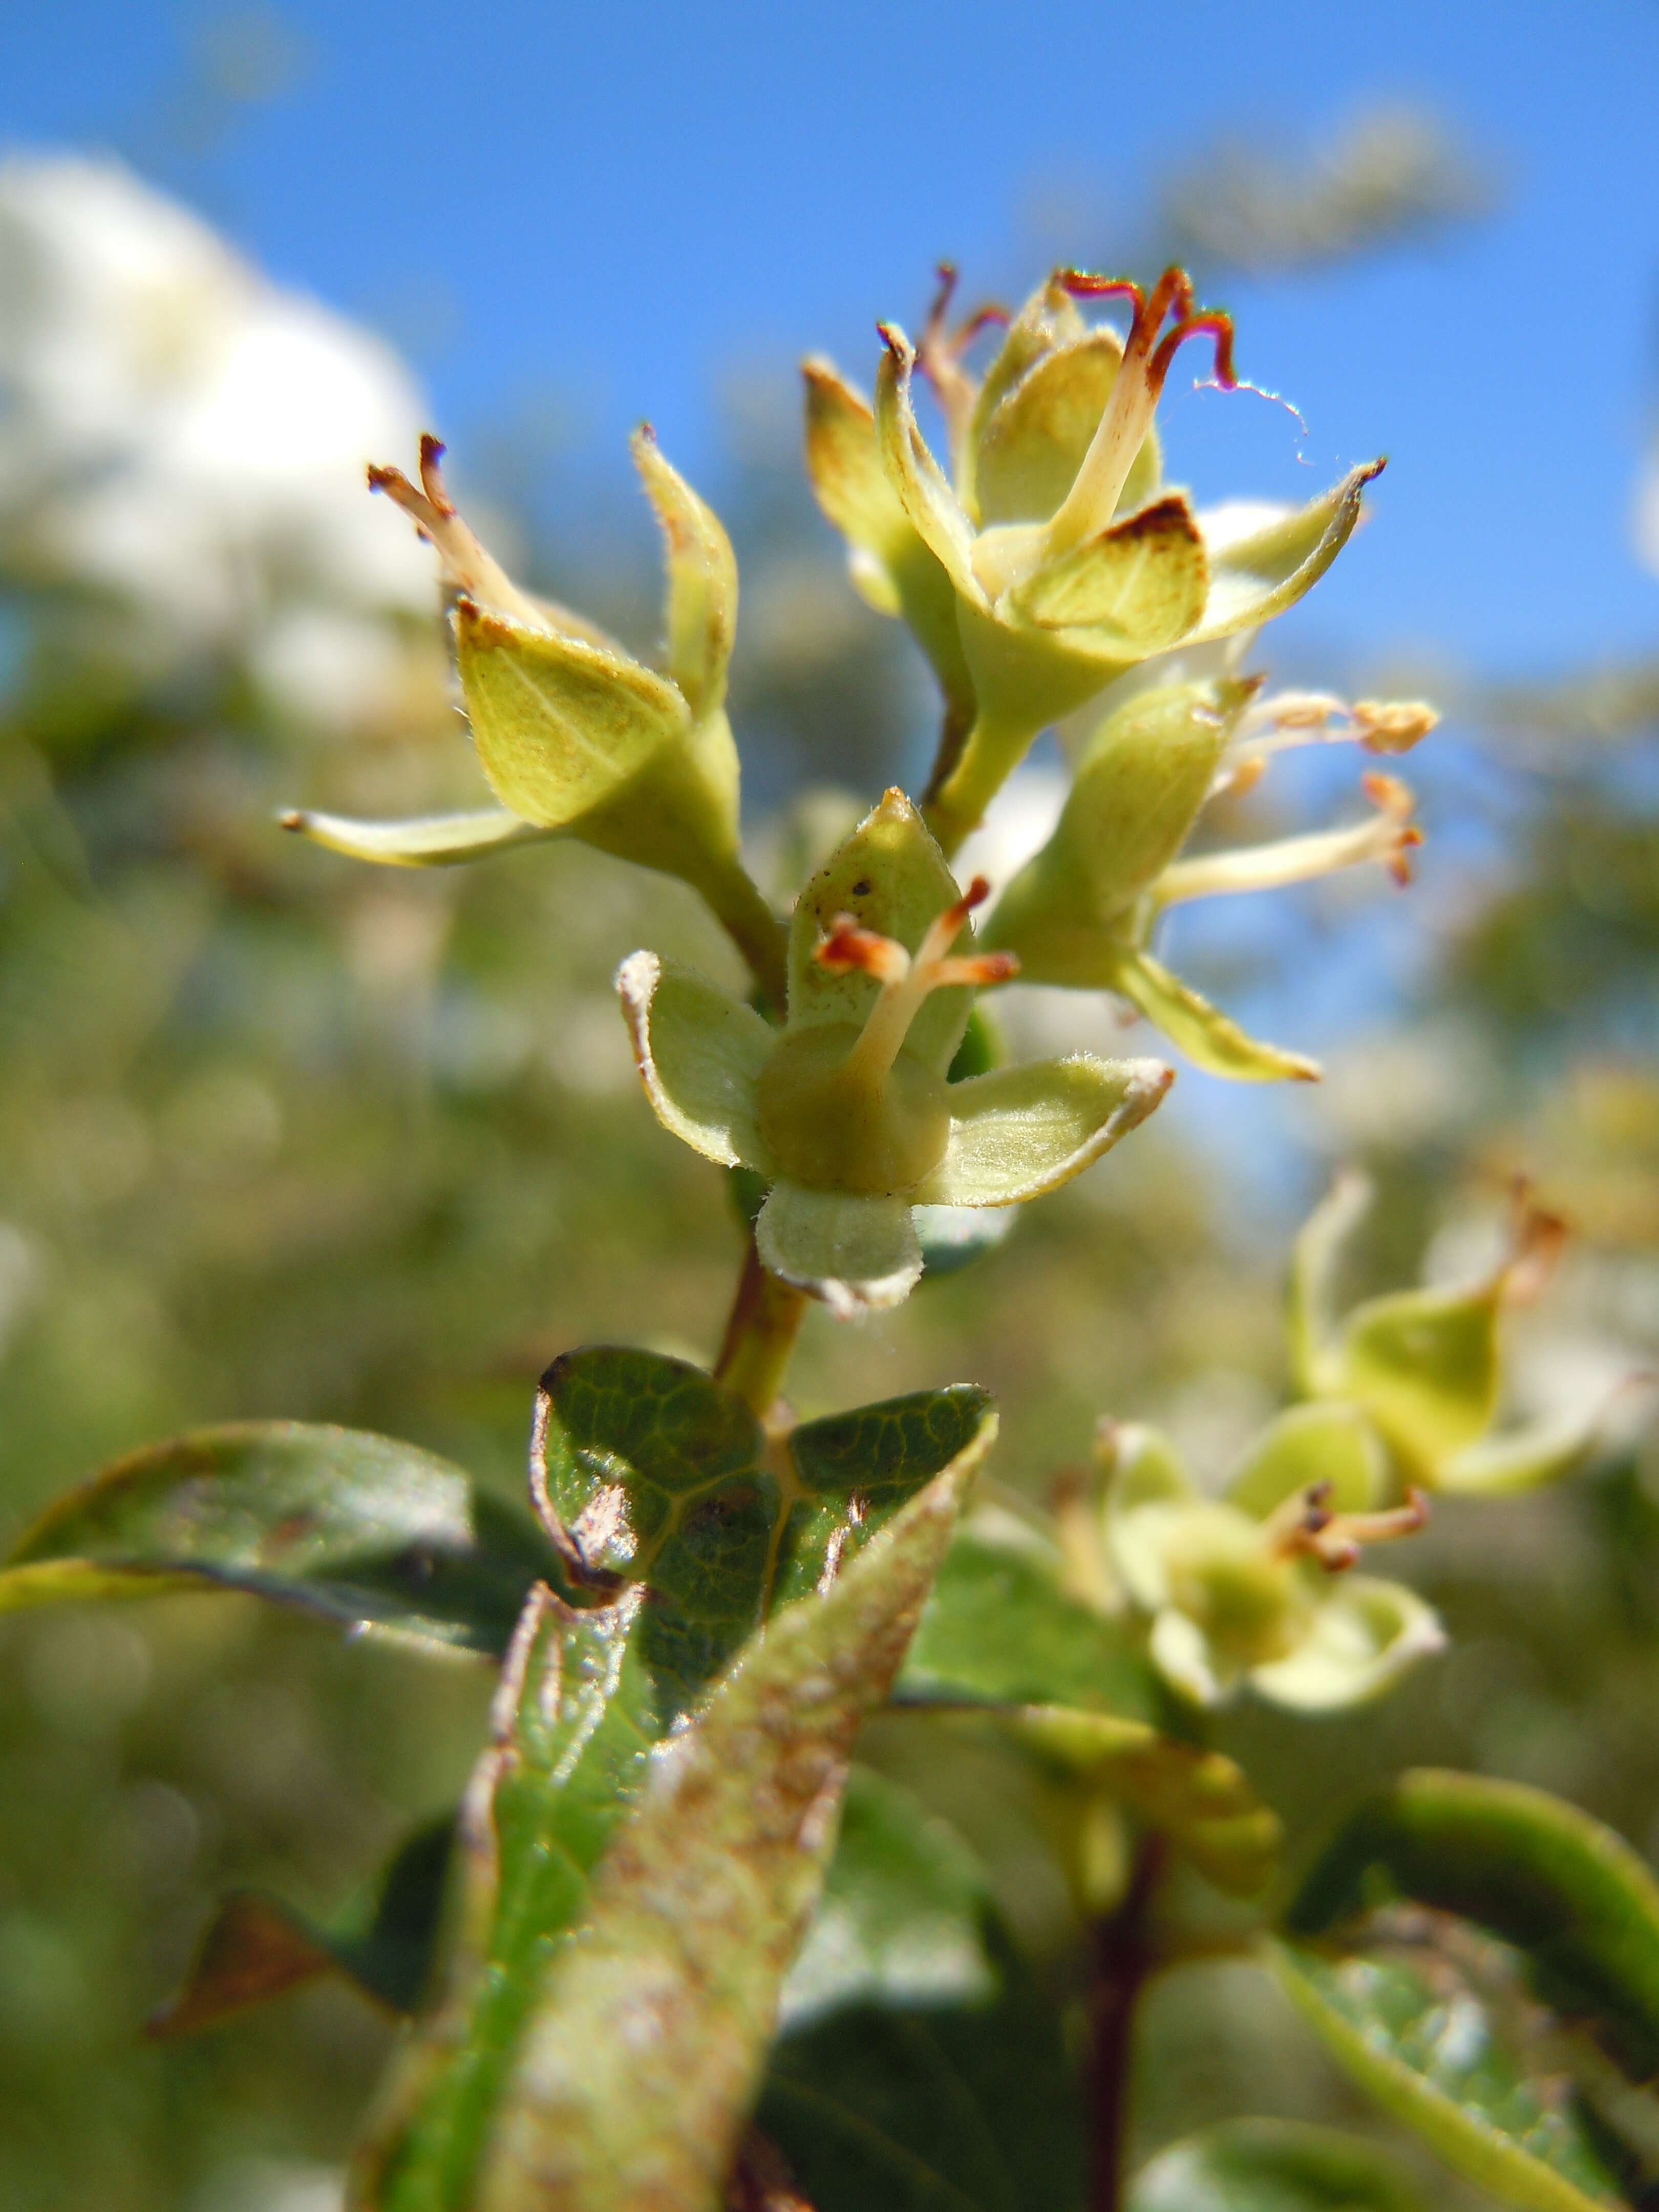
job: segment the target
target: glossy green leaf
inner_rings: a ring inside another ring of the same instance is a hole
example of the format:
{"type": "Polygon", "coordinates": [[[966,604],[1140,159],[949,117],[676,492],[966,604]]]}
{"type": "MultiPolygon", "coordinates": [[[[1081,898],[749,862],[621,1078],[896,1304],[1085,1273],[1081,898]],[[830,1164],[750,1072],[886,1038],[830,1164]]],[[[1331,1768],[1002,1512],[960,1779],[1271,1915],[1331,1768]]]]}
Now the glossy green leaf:
{"type": "Polygon", "coordinates": [[[1334,1958],[1305,1946],[1282,1944],[1274,1954],[1281,1983],[1333,2057],[1382,2107],[1420,2136],[1453,2170],[1522,2212],[1582,2212],[1625,2203],[1589,2127],[1568,2095],[1555,2052],[1529,2049],[1531,2021],[1506,2035],[1522,1992],[1516,1975],[1504,1976],[1505,1946],[1462,1943],[1455,1954],[1425,1944],[1334,1958]]]}
{"type": "Polygon", "coordinates": [[[786,1970],[819,1898],[854,1741],[862,1717],[887,1695],[950,1538],[963,1486],[989,1442],[988,1424],[963,1455],[872,1537],[817,1600],[782,1609],[718,1685],[696,1721],[654,1764],[650,1783],[599,1871],[579,1940],[560,1953],[543,1984],[483,2160],[475,2200],[481,2212],[514,2212],[528,2203],[558,2203],[574,2212],[610,2212],[652,2203],[714,2212],[760,2081],[786,1970]]]}
{"type": "Polygon", "coordinates": [[[950,1552],[900,1680],[897,1696],[902,1703],[983,1705],[1061,1705],[1149,1722],[1161,1719],[1164,1705],[1156,1675],[1122,1627],[1066,1593],[1060,1553],[1043,1533],[1000,1510],[984,1510],[963,1526],[950,1552]]]}
{"type": "Polygon", "coordinates": [[[1127,2212],[1421,2212],[1425,2203],[1396,2159],[1375,2142],[1322,2127],[1283,2119],[1243,2118],[1227,2121],[1165,2148],[1133,2179],[1127,2195],[1127,2212]]]}
{"type": "Polygon", "coordinates": [[[776,1607],[820,1588],[842,1589],[853,1557],[945,1468],[967,1468],[994,1426],[987,1398],[971,1389],[929,1393],[803,1425],[772,1448],[744,1403],[690,1365],[636,1351],[589,1350],[555,1362],[539,1395],[532,1480],[559,1536],[567,1596],[543,1589],[526,1613],[497,1696],[491,1747],[477,1771],[463,1811],[460,1937],[438,2012],[400,2064],[365,2160],[359,2201],[399,2212],[427,2212],[473,2203],[482,2148],[564,1935],[583,1911],[591,1876],[658,1761],[653,1756],[776,1607]]]}
{"type": "Polygon", "coordinates": [[[554,1564],[547,1544],[522,1510],[479,1489],[464,1471],[412,1445],[320,1424],[253,1422],[204,1430],[132,1455],[51,1507],[19,1542],[0,1571],[0,1611],[82,1598],[140,1595],[161,1589],[216,1585],[301,1607],[352,1627],[392,1631],[426,1642],[498,1654],[505,1650],[531,1583],[554,1564]]]}
{"type": "Polygon", "coordinates": [[[1545,2209],[1622,2203],[1659,2174],[1659,2110],[1650,2087],[1659,2060],[1659,1885],[1628,1844],[1575,1808],[1522,1785],[1427,1770],[1411,1773],[1349,1819],[1311,1870],[1289,1912],[1280,1973],[1334,2054],[1380,2101],[1413,2126],[1458,2170],[1515,2204],[1545,2209]]]}
{"type": "Polygon", "coordinates": [[[151,2036],[169,2039],[198,2033],[328,1972],[338,1972],[377,2003],[398,2014],[415,2011],[433,1970],[454,1832],[453,1815],[418,1830],[397,1853],[382,1876],[368,1916],[349,1915],[336,1926],[320,1926],[279,1900],[250,1890],[228,1897],[210,1923],[185,1984],[146,2025],[151,2036]]]}
{"type": "Polygon", "coordinates": [[[1592,2019],[1617,2040],[1623,2062],[1644,2077],[1659,2069],[1659,1884],[1639,1856],[1616,1833],[1562,1800],[1522,1784],[1428,1768],[1407,1773],[1389,1794],[1360,1808],[1340,1832],[1308,1875],[1286,1921],[1291,1933],[1318,1936],[1392,1895],[1472,1920],[1523,1949],[1540,1997],[1563,2014],[1592,2019]]]}
{"type": "Polygon", "coordinates": [[[837,1848],[817,1916],[786,1985],[781,2033],[773,2051],[757,2118],[763,2135],[781,2151],[796,2185],[817,2212],[939,2212],[940,2208],[983,2208],[983,2212],[1062,2211],[1082,2202],[1085,2157],[1078,2090],[1054,2003],[1042,1996],[998,1923],[982,1871],[961,1839],[896,1784],[854,1771],[837,1848]]]}

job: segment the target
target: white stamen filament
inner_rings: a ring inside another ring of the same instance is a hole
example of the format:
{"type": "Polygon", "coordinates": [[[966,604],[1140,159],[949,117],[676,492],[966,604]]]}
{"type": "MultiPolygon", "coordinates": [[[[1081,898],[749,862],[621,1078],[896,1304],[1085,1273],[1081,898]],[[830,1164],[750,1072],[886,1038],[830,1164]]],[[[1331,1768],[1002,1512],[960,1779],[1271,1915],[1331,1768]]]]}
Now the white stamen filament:
{"type": "Polygon", "coordinates": [[[1415,802],[1413,793],[1397,779],[1374,774],[1364,779],[1364,788],[1379,811],[1370,821],[1347,829],[1306,835],[1171,863],[1152,888],[1152,897],[1158,908],[1207,896],[1270,890],[1314,879],[1373,860],[1382,862],[1401,882],[1408,878],[1407,853],[1422,842],[1422,833],[1408,819],[1415,802]]]}

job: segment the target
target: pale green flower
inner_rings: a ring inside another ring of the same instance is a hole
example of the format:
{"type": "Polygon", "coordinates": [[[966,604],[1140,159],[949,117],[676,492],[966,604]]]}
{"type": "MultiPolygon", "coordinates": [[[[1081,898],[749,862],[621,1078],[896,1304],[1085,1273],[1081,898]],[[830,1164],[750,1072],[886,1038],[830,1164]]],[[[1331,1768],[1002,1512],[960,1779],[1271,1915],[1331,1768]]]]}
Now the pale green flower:
{"type": "Polygon", "coordinates": [[[1346,736],[1375,750],[1401,751],[1433,726],[1433,713],[1416,702],[1350,708],[1322,696],[1288,695],[1257,702],[1255,684],[1219,677],[1135,688],[1106,713],[1078,751],[1073,783],[1053,836],[1004,890],[986,929],[986,945],[1014,951],[1026,981],[1112,990],[1129,1000],[1196,1063],[1213,1073],[1243,1079],[1318,1076],[1316,1062],[1253,1038],[1152,955],[1152,939],[1169,908],[1202,896],[1276,889],[1365,862],[1382,863],[1401,884],[1409,878],[1408,854],[1419,840],[1411,791],[1394,775],[1367,775],[1362,786],[1375,811],[1367,823],[1184,860],[1179,856],[1206,803],[1220,792],[1253,781],[1285,744],[1346,736]]]}
{"type": "Polygon", "coordinates": [[[1188,277],[1171,268],[1146,299],[1133,284],[1062,270],[1038,291],[1012,325],[981,384],[973,382],[937,309],[918,351],[896,326],[887,326],[873,410],[823,362],[808,363],[808,465],[822,506],[851,542],[854,580],[874,604],[906,617],[934,665],[945,694],[947,745],[927,806],[948,850],[980,821],[988,800],[1043,726],[1074,712],[1127,670],[1158,653],[1252,629],[1299,599],[1329,565],[1358,520],[1362,488],[1382,464],[1364,465],[1302,510],[1231,507],[1197,515],[1182,492],[1163,490],[1152,417],[1179,345],[1200,333],[1214,341],[1216,382],[1232,386],[1231,323],[1224,314],[1195,310],[1188,277]],[[910,386],[919,366],[939,394],[951,441],[950,473],[934,459],[916,422],[910,386]],[[1079,298],[1127,298],[1133,313],[1127,339],[1084,321],[1079,298]]]}
{"type": "Polygon", "coordinates": [[[699,890],[772,986],[781,990],[781,929],[744,872],[738,854],[738,758],[724,706],[736,622],[738,580],[732,550],[720,522],[658,452],[653,433],[643,428],[633,440],[634,456],[664,534],[667,563],[665,672],[647,667],[584,617],[523,592],[480,544],[447,495],[439,467],[442,447],[423,438],[418,488],[393,468],[373,468],[368,479],[408,513],[436,549],[451,613],[457,671],[479,765],[500,805],[480,811],[386,824],[300,811],[284,816],[285,825],[356,857],[403,866],[448,865],[540,836],[570,836],[629,860],[681,878],[699,890]]]}
{"type": "Polygon", "coordinates": [[[1172,1072],[1155,1060],[1103,1061],[1087,1055],[1007,1067],[953,1084],[946,1081],[977,988],[1006,980],[1016,964],[1006,954],[973,956],[968,915],[985,886],[962,895],[914,805],[896,789],[866,817],[807,885],[797,903],[790,936],[787,1023],[782,1030],[698,974],[643,951],[624,961],[617,979],[647,1094],[663,1126],[713,1160],[759,1174],[770,1187],[755,1230],[760,1257],[771,1271],[848,1314],[902,1301],[922,1271],[913,1207],[1002,1207],[1039,1196],[1079,1173],[1158,1106],[1172,1072]]]}
{"type": "Polygon", "coordinates": [[[1373,1196],[1366,1179],[1352,1174],[1340,1177],[1297,1237],[1291,1278],[1290,1337],[1295,1380],[1304,1397],[1359,1408],[1384,1439],[1405,1480],[1437,1490],[1497,1495],[1538,1486],[1563,1477],[1583,1462],[1594,1443],[1604,1409],[1601,1405],[1493,1432],[1504,1385],[1500,1324],[1507,1310],[1535,1296],[1547,1279],[1566,1232],[1560,1220],[1520,1198],[1508,1251],[1496,1265],[1469,1283],[1389,1293],[1365,1300],[1338,1318],[1333,1291],[1346,1245],[1373,1196]]]}
{"type": "Polygon", "coordinates": [[[1404,1505],[1380,1510],[1376,1502],[1388,1477],[1383,1456],[1363,1418],[1346,1407],[1297,1407],[1278,1417],[1249,1449],[1218,1498],[1207,1496],[1191,1479],[1166,1437],[1144,1426],[1103,1427],[1102,1454],[1107,1474],[1103,1529],[1108,1556],[1135,1609],[1149,1620],[1149,1653],[1163,1674],[1182,1693],[1204,1705],[1218,1704],[1245,1683],[1271,1702],[1310,1712],[1345,1707],[1376,1696],[1445,1640],[1433,1610],[1404,1585],[1350,1571],[1364,1545],[1407,1534],[1422,1524],[1425,1509],[1415,1492],[1404,1505]]]}

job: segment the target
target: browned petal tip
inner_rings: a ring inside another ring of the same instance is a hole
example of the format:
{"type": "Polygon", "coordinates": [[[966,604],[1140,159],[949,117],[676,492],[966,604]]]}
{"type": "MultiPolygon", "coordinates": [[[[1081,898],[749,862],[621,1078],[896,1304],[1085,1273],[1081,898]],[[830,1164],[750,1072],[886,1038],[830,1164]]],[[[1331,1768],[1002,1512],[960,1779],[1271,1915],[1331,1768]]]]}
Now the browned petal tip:
{"type": "Polygon", "coordinates": [[[286,830],[297,831],[303,830],[306,825],[307,817],[304,811],[297,809],[287,809],[279,813],[277,818],[278,826],[286,830]]]}

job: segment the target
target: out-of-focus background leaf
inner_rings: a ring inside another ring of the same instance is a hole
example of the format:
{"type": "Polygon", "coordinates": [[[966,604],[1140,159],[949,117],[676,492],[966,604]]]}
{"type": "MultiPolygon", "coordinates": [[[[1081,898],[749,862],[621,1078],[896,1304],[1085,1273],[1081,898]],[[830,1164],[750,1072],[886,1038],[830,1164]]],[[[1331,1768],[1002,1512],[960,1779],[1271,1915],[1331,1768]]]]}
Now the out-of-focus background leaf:
{"type": "MultiPolygon", "coordinates": [[[[214,1421],[284,1416],[404,1436],[518,1495],[534,1377],[558,1350],[611,1338],[706,1360],[739,1250],[724,1179],[660,1133],[638,1092],[609,976],[635,945],[663,945],[734,983],[731,954],[687,894],[577,848],[540,847],[453,872],[370,871],[282,836],[272,817],[290,802],[380,817],[474,801],[477,781],[448,694],[425,553],[359,484],[363,459],[408,461],[426,403],[389,343],[266,277],[131,167],[19,156],[0,185],[0,1544],[63,1488],[136,1446],[214,1421]]],[[[1577,1232],[1551,1297],[1516,1321],[1522,1411],[1615,1393],[1602,1461],[1568,1488],[1498,1508],[1443,1502],[1430,1533],[1389,1560],[1441,1607],[1454,1644],[1358,1728],[1240,1710],[1221,1731],[1304,1849],[1316,1825],[1401,1765],[1434,1761],[1546,1785],[1659,1850],[1659,1468],[1631,1381],[1659,1357],[1659,1079],[1652,972],[1659,945],[1659,665],[1603,639],[1543,671],[1488,665],[1455,634],[1345,640],[1341,614],[1292,632],[1275,673],[1365,690],[1436,689],[1452,719],[1412,763],[1431,836],[1410,900],[1368,881],[1181,916],[1182,967],[1253,1022],[1331,1060],[1317,1098],[1243,1097],[1191,1074],[1133,1148],[1022,1218],[1004,1249],[857,1330],[811,1316],[790,1391],[808,1414],[961,1379],[994,1389],[1004,1411],[999,1479],[1031,1492],[1084,1452],[1097,1412],[1159,1419],[1214,1474],[1285,1388],[1277,1300],[1290,1229],[1339,1158],[1367,1164],[1382,1185],[1356,1291],[1478,1264],[1494,1246],[1509,1177],[1526,1170],[1577,1232]]],[[[481,1664],[343,1644],[331,1630],[218,1595],[0,1622],[0,2203],[22,2212],[325,2212],[388,2030],[331,1982],[191,2044],[139,2039],[224,1889],[253,1884],[332,1923],[412,1824],[452,1805],[477,1745],[489,1679],[481,1664]]],[[[1471,267],[1528,149],[1473,146],[1437,111],[1389,100],[1307,138],[1261,117],[1176,143],[1116,215],[1078,185],[1033,210],[1030,261],[1190,255],[1206,284],[1319,301],[1334,270],[1471,267]]],[[[758,855],[784,886],[858,798],[926,761],[931,698],[902,638],[857,601],[800,480],[788,364],[746,364],[697,478],[732,527],[744,579],[733,697],[758,855]]],[[[454,441],[457,483],[525,572],[647,648],[656,621],[654,557],[631,499],[550,403],[495,401],[454,441]]],[[[1343,2123],[1359,2107],[1268,1984],[1241,1966],[1191,1966],[1157,1988],[1145,2014],[1142,2151],[1243,2111],[1343,2123]]],[[[1065,2014],[1071,1911],[1014,1752],[907,1715],[876,1723],[865,1748],[970,1838],[1020,1966],[1065,2014]]],[[[133,160],[189,196],[316,58],[303,31],[253,16],[204,21],[193,76],[125,133],[133,160]]],[[[1300,761],[1233,807],[1217,839],[1311,823],[1352,789],[1352,761],[1300,761]]],[[[1018,1049],[1112,1045],[1119,1028],[1101,1001],[1034,992],[1000,1009],[1018,1049]]],[[[1659,562],[1659,487],[1633,410],[1622,459],[1648,559],[1659,562]]],[[[1041,757],[1009,796],[1008,838],[1054,807],[1056,772],[1041,757]]],[[[1530,299],[1522,374],[1541,377],[1569,337],[1535,326],[1530,299]]],[[[1527,457],[1545,516],[1559,453],[1527,457]]]]}

